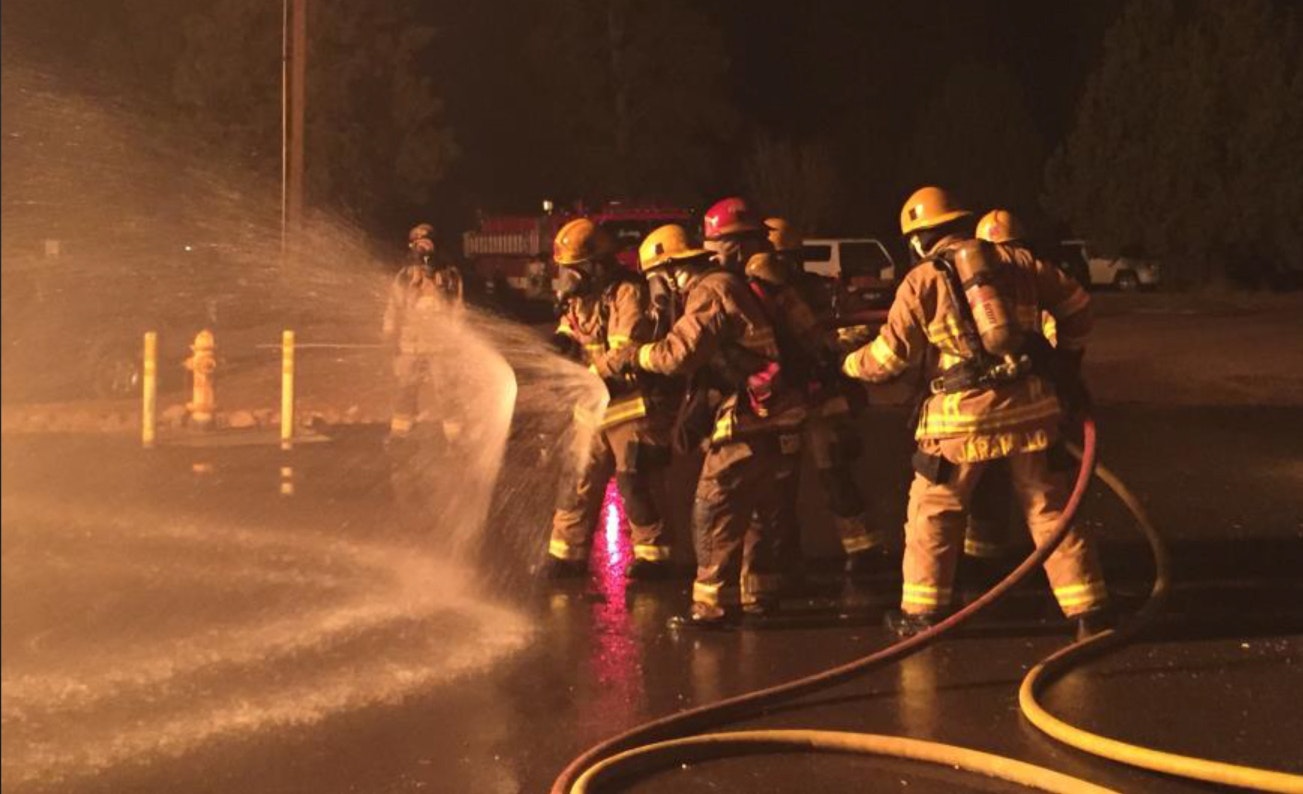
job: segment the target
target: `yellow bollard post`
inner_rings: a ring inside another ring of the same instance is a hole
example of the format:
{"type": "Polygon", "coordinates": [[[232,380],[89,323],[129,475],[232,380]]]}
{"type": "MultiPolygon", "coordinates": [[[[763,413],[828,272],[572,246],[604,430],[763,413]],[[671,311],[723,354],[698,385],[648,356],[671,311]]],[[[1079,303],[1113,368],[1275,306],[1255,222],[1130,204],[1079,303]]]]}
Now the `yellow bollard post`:
{"type": "Polygon", "coordinates": [[[294,357],[295,335],[293,330],[284,330],[282,340],[282,388],[280,437],[282,450],[292,448],[294,413],[294,357]]]}
{"type": "Polygon", "coordinates": [[[142,420],[141,433],[142,447],[148,449],[154,447],[156,436],[157,416],[157,333],[153,331],[144,333],[143,350],[142,396],[142,420]]]}

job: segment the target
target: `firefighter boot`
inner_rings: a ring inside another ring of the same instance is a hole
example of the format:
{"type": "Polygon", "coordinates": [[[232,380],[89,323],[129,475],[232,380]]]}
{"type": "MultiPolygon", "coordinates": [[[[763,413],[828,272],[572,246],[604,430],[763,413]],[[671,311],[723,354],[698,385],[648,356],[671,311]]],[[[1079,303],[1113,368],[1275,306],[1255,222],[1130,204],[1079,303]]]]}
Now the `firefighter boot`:
{"type": "Polygon", "coordinates": [[[932,628],[943,619],[943,615],[939,612],[909,613],[898,610],[889,610],[884,617],[884,624],[886,628],[902,639],[915,635],[932,628]]]}
{"type": "Polygon", "coordinates": [[[738,622],[736,615],[720,606],[694,602],[688,614],[672,616],[667,623],[671,629],[722,630],[733,628],[738,622]]]}
{"type": "Polygon", "coordinates": [[[669,578],[671,573],[669,563],[665,561],[659,561],[643,559],[635,559],[626,570],[626,577],[631,580],[640,581],[651,581],[669,578]]]}
{"type": "Polygon", "coordinates": [[[1116,628],[1117,622],[1116,615],[1110,606],[1102,606],[1076,616],[1076,629],[1075,638],[1078,643],[1102,633],[1116,628]]]}
{"type": "Polygon", "coordinates": [[[540,572],[544,578],[552,580],[559,580],[586,576],[588,572],[587,560],[566,560],[549,555],[540,567],[540,572]]]}
{"type": "Polygon", "coordinates": [[[743,605],[742,610],[745,619],[760,620],[776,615],[779,611],[780,602],[776,595],[757,595],[753,600],[743,605]]]}

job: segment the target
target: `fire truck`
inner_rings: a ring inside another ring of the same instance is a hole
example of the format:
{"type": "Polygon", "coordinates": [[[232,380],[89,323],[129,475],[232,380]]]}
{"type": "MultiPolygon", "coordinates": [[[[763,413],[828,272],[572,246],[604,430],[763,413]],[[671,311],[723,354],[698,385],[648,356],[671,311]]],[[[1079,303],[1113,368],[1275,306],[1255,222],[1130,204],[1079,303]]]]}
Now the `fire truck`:
{"type": "Polygon", "coordinates": [[[661,225],[675,223],[694,229],[696,216],[691,210],[668,206],[610,201],[589,212],[580,203],[568,210],[557,210],[550,201],[544,201],[542,215],[481,215],[477,229],[463,233],[463,254],[469,273],[491,293],[507,290],[517,297],[532,301],[552,301],[556,267],[551,260],[551,246],[557,231],[567,222],[579,217],[588,217],[611,233],[618,245],[618,258],[622,265],[637,271],[637,248],[647,233],[661,225]]]}

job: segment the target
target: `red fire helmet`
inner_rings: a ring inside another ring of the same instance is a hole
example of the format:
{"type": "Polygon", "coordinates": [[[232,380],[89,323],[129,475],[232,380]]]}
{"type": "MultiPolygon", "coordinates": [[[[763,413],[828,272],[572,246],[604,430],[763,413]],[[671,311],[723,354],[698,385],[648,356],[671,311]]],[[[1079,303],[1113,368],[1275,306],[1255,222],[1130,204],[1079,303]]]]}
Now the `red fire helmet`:
{"type": "Polygon", "coordinates": [[[766,229],[759,216],[745,199],[738,197],[728,197],[717,202],[704,214],[704,240],[716,240],[724,236],[752,232],[760,232],[766,229]]]}

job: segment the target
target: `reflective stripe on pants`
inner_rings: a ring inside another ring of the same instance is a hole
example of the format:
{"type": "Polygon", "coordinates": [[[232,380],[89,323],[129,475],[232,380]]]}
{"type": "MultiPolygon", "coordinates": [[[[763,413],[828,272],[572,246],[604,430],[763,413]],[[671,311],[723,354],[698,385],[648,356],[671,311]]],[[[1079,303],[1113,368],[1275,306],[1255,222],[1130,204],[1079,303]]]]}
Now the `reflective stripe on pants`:
{"type": "Polygon", "coordinates": [[[427,381],[430,369],[430,362],[428,356],[421,354],[401,353],[394,357],[393,372],[395,380],[395,394],[392,410],[391,431],[398,435],[403,435],[412,430],[418,411],[418,401],[421,387],[427,381]]]}
{"type": "MultiPolygon", "coordinates": [[[[623,423],[594,435],[584,469],[579,475],[572,489],[563,495],[553,517],[551,540],[573,548],[587,547],[598,523],[599,513],[609,482],[617,471],[628,471],[636,464],[628,459],[631,443],[635,442],[669,448],[669,432],[662,422],[653,425],[651,418],[642,418],[623,423]]],[[[665,532],[663,519],[658,513],[653,521],[641,524],[630,519],[630,528],[636,555],[641,547],[646,555],[652,553],[647,549],[665,549],[662,557],[639,557],[645,559],[668,559],[668,537],[665,532]]],[[[659,482],[664,473],[664,467],[644,466],[638,469],[635,476],[651,481],[637,483],[657,495],[664,494],[659,482]]]]}
{"type": "MultiPolygon", "coordinates": [[[[966,505],[989,462],[955,463],[944,483],[933,483],[917,473],[911,486],[907,517],[901,606],[904,612],[917,613],[945,609],[949,604],[955,569],[967,524],[966,505]]],[[[1055,529],[1070,491],[1069,472],[1052,470],[1046,450],[1013,455],[1007,458],[1014,492],[1036,545],[1045,542],[1055,529]]],[[[1064,615],[1072,616],[1103,605],[1108,595],[1093,543],[1074,528],[1045,563],[1045,572],[1064,615]]]]}
{"type": "Polygon", "coordinates": [[[706,454],[694,499],[693,534],[698,566],[693,595],[695,601],[712,605],[729,606],[777,591],[782,563],[776,556],[774,539],[789,522],[795,522],[796,470],[799,463],[799,442],[784,444],[783,434],[776,432],[755,435],[746,441],[731,441],[711,447],[706,454]],[[743,587],[744,544],[747,552],[747,578],[743,587]]]}

